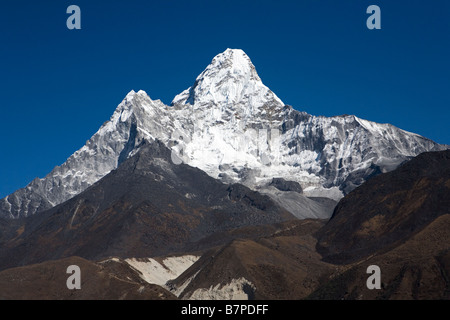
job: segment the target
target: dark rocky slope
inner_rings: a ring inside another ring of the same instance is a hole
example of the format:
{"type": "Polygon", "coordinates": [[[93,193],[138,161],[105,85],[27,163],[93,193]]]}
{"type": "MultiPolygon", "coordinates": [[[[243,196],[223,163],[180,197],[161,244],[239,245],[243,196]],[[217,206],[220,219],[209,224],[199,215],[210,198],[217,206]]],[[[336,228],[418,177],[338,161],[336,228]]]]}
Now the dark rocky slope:
{"type": "Polygon", "coordinates": [[[404,164],[394,171],[374,177],[356,189],[339,202],[330,221],[318,234],[319,241],[317,247],[318,251],[323,255],[326,261],[338,263],[346,263],[355,261],[380,251],[386,251],[402,243],[424,228],[440,216],[450,213],[450,150],[436,152],[424,153],[404,164]]]}
{"type": "Polygon", "coordinates": [[[159,286],[149,284],[144,281],[127,265],[116,261],[107,261],[100,263],[94,263],[78,257],[70,257],[64,259],[5,270],[0,273],[0,300],[126,300],[172,300],[177,298],[172,294],[159,286]],[[66,273],[67,267],[73,265],[79,266],[81,271],[81,290],[69,290],[65,284],[70,275],[66,273]]]}
{"type": "Polygon", "coordinates": [[[245,226],[263,225],[293,219],[292,215],[273,202],[270,198],[241,185],[226,185],[212,178],[202,171],[184,164],[174,165],[170,159],[170,151],[159,141],[141,146],[140,151],[98,182],[79,195],[56,207],[37,215],[3,224],[4,233],[0,238],[0,269],[24,265],[76,255],[91,260],[97,260],[111,256],[126,257],[149,257],[179,251],[183,252],[191,244],[215,233],[245,226]]]}

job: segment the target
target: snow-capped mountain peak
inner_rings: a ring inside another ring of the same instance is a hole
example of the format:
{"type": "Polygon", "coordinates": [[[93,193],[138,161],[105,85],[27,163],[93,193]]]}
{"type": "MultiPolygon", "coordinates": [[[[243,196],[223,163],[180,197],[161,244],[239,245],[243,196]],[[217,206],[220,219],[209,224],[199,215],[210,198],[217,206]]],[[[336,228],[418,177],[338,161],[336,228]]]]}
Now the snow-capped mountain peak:
{"type": "Polygon", "coordinates": [[[206,78],[209,78],[221,80],[224,73],[228,73],[231,78],[238,80],[242,79],[249,80],[249,79],[261,82],[261,80],[258,75],[255,68],[250,59],[244,51],[240,49],[228,49],[214,57],[209,66],[200,74],[196,80],[201,81],[206,78]]]}
{"type": "Polygon", "coordinates": [[[245,52],[239,49],[228,49],[214,57],[211,63],[207,67],[197,78],[193,86],[187,89],[173,99],[172,105],[177,105],[190,104],[199,107],[214,107],[225,108],[235,112],[237,108],[250,109],[251,112],[253,108],[257,109],[263,106],[269,104],[280,107],[285,105],[276,95],[263,84],[257,73],[255,68],[250,59],[245,52]]]}
{"type": "Polygon", "coordinates": [[[153,100],[143,91],[130,91],[117,107],[109,121],[105,122],[84,146],[69,157],[65,163],[55,168],[45,178],[33,180],[28,186],[0,200],[0,217],[16,218],[29,216],[57,205],[75,196],[96,182],[140,150],[143,140],[152,141],[157,139],[170,148],[175,155],[172,160],[182,161],[228,183],[239,182],[262,192],[274,177],[299,182],[307,196],[323,196],[338,199],[362,183],[370,176],[395,169],[400,163],[423,152],[449,148],[415,134],[409,133],[388,124],[378,124],[351,116],[329,117],[316,117],[287,106],[261,81],[249,57],[240,49],[228,49],[215,57],[190,88],[177,95],[169,107],[158,100],[153,100]]]}

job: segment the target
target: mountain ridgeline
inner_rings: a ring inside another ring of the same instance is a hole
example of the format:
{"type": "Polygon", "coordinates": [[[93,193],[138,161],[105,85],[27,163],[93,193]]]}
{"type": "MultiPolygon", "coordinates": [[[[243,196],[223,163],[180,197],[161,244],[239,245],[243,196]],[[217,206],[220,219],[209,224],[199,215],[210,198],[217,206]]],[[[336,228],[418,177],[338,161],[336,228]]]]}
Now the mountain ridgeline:
{"type": "Polygon", "coordinates": [[[269,89],[263,84],[249,58],[242,50],[228,49],[216,57],[197,78],[193,85],[174,98],[171,106],[164,105],[160,100],[153,100],[143,91],[129,93],[116,109],[112,116],[84,146],[42,179],[36,178],[27,186],[0,200],[0,216],[14,219],[30,216],[53,207],[77,195],[102,178],[126,159],[137,152],[143,140],[151,141],[160,140],[185,163],[198,168],[215,178],[227,183],[241,183],[254,190],[267,187],[274,177],[300,183],[306,196],[325,197],[338,200],[373,175],[393,170],[401,163],[423,152],[442,150],[447,147],[415,134],[407,132],[388,124],[380,124],[360,119],[354,116],[318,117],[299,111],[285,104],[269,89]]]}

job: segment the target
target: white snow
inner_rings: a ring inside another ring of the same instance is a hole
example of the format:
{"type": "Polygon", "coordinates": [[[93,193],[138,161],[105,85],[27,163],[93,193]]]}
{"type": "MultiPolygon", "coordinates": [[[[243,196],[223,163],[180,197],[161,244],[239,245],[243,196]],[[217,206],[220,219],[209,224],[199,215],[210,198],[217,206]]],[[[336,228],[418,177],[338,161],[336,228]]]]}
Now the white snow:
{"type": "Polygon", "coordinates": [[[325,188],[320,186],[321,187],[308,187],[304,189],[303,190],[304,195],[308,197],[324,197],[332,199],[338,201],[343,197],[343,194],[341,190],[340,191],[338,187],[325,188]]]}
{"type": "Polygon", "coordinates": [[[386,125],[380,124],[355,117],[356,121],[357,121],[365,128],[375,134],[381,136],[383,135],[383,127],[387,126],[386,125]]]}
{"type": "Polygon", "coordinates": [[[187,287],[197,275],[201,270],[198,270],[193,276],[189,278],[178,287],[174,290],[170,288],[166,287],[171,292],[178,297],[180,297],[180,296],[187,287]]]}
{"type": "Polygon", "coordinates": [[[213,105],[216,107],[212,109],[212,116],[218,120],[223,114],[221,108],[229,108],[234,104],[247,105],[246,112],[253,111],[253,108],[258,108],[268,101],[272,100],[283,107],[284,103],[263,84],[248,56],[241,49],[228,49],[215,57],[210,64],[196,79],[196,86],[193,88],[194,96],[190,96],[191,87],[175,97],[172,103],[173,105],[195,102],[196,106],[207,105],[213,105]]]}
{"type": "Polygon", "coordinates": [[[100,263],[104,263],[109,261],[118,262],[120,263],[121,261],[119,258],[115,257],[111,257],[111,258],[101,261],[100,262],[100,263]]]}
{"type": "Polygon", "coordinates": [[[224,285],[222,284],[218,284],[207,289],[205,288],[201,288],[196,290],[191,294],[189,295],[188,299],[193,300],[249,300],[248,294],[244,292],[244,286],[250,286],[254,291],[255,287],[251,282],[244,278],[239,278],[237,279],[232,279],[230,283],[224,285]]]}
{"type": "Polygon", "coordinates": [[[131,258],[125,260],[128,264],[140,272],[142,279],[149,283],[163,286],[170,280],[175,279],[199,259],[199,256],[188,255],[182,256],[170,257],[166,258],[160,263],[154,259],[150,258],[140,259],[131,258]]]}
{"type": "Polygon", "coordinates": [[[10,211],[12,207],[10,202],[9,201],[9,197],[8,195],[5,199],[5,203],[7,207],[7,211],[8,210],[10,211]]]}

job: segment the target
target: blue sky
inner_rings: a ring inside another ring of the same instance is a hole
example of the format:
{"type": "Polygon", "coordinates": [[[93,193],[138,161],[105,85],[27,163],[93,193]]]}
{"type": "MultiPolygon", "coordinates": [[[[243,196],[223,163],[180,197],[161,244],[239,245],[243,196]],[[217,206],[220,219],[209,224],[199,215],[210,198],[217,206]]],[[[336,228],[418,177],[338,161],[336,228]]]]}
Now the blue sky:
{"type": "Polygon", "coordinates": [[[101,1],[97,0],[62,0],[34,1],[2,0],[0,8],[0,59],[2,124],[0,128],[0,198],[22,187],[36,177],[43,177],[83,145],[111,115],[116,107],[130,90],[145,90],[151,97],[169,104],[174,96],[190,86],[215,55],[229,48],[241,48],[250,56],[261,78],[285,103],[312,114],[330,116],[350,113],[372,121],[393,124],[405,130],[414,132],[441,143],[450,144],[449,120],[450,116],[450,1],[446,0],[369,0],[158,0],[101,1]],[[368,30],[366,8],[374,3],[381,8],[382,30],[368,30]],[[68,30],[66,8],[73,3],[81,8],[81,30],[68,30]]]}

